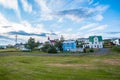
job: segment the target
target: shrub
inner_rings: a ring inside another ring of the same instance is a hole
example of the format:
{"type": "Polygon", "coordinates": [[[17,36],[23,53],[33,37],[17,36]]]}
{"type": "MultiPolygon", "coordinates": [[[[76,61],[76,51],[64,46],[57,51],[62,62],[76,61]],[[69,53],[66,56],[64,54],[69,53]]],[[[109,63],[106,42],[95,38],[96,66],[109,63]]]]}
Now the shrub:
{"type": "Polygon", "coordinates": [[[84,47],[83,52],[86,53],[86,49],[84,47]]]}
{"type": "Polygon", "coordinates": [[[44,45],[41,49],[43,52],[48,52],[48,50],[51,46],[51,45],[47,43],[45,44],[44,45]]]}
{"type": "Polygon", "coordinates": [[[50,46],[48,49],[48,53],[57,53],[57,49],[53,46],[50,46]]]}
{"type": "Polygon", "coordinates": [[[90,49],[89,52],[94,52],[94,50],[92,49],[90,49]]]}
{"type": "Polygon", "coordinates": [[[120,52],[120,46],[115,46],[111,49],[116,52],[120,52]]]}

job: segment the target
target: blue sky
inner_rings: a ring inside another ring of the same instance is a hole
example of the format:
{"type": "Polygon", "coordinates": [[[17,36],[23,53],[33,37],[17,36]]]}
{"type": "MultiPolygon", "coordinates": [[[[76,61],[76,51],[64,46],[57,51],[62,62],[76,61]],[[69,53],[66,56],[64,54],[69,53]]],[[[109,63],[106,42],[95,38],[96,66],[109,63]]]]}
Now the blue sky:
{"type": "Polygon", "coordinates": [[[15,35],[18,35],[18,42],[25,42],[30,38],[28,37],[32,37],[36,39],[36,41],[42,41],[40,42],[46,41],[48,36],[52,39],[58,38],[62,35],[63,35],[65,39],[75,39],[84,37],[86,38],[90,36],[91,35],[100,35],[104,37],[102,38],[120,38],[120,9],[119,4],[120,6],[120,0],[0,0],[0,45],[9,44],[14,44],[15,42],[15,35]]]}

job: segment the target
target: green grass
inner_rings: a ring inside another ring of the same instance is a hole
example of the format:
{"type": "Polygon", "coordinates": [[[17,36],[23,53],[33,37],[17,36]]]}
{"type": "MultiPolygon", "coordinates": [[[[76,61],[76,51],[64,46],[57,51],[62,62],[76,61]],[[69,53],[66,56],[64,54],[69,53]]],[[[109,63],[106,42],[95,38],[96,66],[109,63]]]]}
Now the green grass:
{"type": "Polygon", "coordinates": [[[120,46],[114,46],[110,49],[114,52],[120,52],[120,46]]]}
{"type": "Polygon", "coordinates": [[[69,56],[63,57],[51,57],[33,56],[0,56],[0,80],[120,80],[120,54],[106,54],[102,55],[93,55],[83,56],[73,57],[69,56]]]}
{"type": "Polygon", "coordinates": [[[15,54],[27,54],[25,53],[29,54],[27,53],[34,54],[40,54],[43,53],[41,54],[45,53],[44,54],[46,53],[38,50],[34,50],[31,52],[23,52],[18,49],[14,48],[8,48],[6,49],[0,49],[0,53],[4,53],[15,54]]]}

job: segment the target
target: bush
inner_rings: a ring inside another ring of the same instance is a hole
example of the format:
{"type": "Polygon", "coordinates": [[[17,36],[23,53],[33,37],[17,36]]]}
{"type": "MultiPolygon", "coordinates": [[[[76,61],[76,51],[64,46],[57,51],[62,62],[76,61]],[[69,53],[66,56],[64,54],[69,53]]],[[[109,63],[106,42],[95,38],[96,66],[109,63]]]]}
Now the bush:
{"type": "Polygon", "coordinates": [[[86,53],[86,49],[84,47],[83,52],[86,53]]]}
{"type": "Polygon", "coordinates": [[[48,48],[49,49],[51,45],[47,43],[45,44],[44,45],[41,49],[43,52],[48,52],[48,48]]]}
{"type": "Polygon", "coordinates": [[[120,46],[115,46],[111,49],[116,52],[120,52],[120,46]]]}
{"type": "Polygon", "coordinates": [[[53,46],[50,46],[48,49],[48,53],[57,53],[57,49],[53,46]]]}
{"type": "Polygon", "coordinates": [[[92,49],[90,49],[89,52],[94,52],[94,50],[92,49]]]}

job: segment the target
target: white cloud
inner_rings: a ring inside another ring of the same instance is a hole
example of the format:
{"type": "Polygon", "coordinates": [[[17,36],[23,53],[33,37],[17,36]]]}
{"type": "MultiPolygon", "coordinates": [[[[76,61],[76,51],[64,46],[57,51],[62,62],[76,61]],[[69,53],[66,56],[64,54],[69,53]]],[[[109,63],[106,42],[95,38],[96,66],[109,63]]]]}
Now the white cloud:
{"type": "Polygon", "coordinates": [[[47,4],[45,0],[35,0],[36,2],[36,4],[37,2],[40,7],[42,12],[47,13],[51,12],[51,8],[50,10],[48,6],[47,5],[47,4]]]}
{"type": "Polygon", "coordinates": [[[0,4],[4,7],[9,9],[13,9],[16,13],[19,19],[21,20],[20,11],[19,12],[18,0],[11,0],[13,1],[9,0],[0,0],[0,4]]]}
{"type": "Polygon", "coordinates": [[[92,5],[95,6],[99,5],[99,2],[97,2],[92,5]]]}
{"type": "Polygon", "coordinates": [[[44,21],[48,20],[52,20],[53,18],[53,17],[50,13],[52,12],[52,8],[51,10],[47,5],[46,1],[44,0],[35,0],[38,5],[39,5],[41,10],[40,9],[41,18],[40,16],[41,20],[46,20],[44,21]]]}
{"type": "Polygon", "coordinates": [[[107,5],[98,5],[95,9],[95,11],[97,11],[101,13],[102,13],[108,9],[110,7],[107,5]]]}
{"type": "Polygon", "coordinates": [[[89,24],[88,24],[84,26],[83,26],[79,29],[82,30],[92,28],[98,25],[98,23],[91,23],[89,24]]]}
{"type": "Polygon", "coordinates": [[[9,30],[16,31],[24,31],[28,33],[35,33],[40,34],[38,33],[46,32],[45,28],[44,30],[44,25],[40,24],[35,25],[37,26],[32,26],[29,22],[25,21],[24,20],[21,24],[17,23],[12,23],[11,26],[13,27],[8,28],[9,30]]]}
{"type": "Polygon", "coordinates": [[[59,18],[58,21],[60,23],[64,22],[63,21],[63,18],[59,18]]]}
{"type": "Polygon", "coordinates": [[[31,13],[32,11],[32,5],[28,3],[28,0],[21,0],[24,11],[27,12],[31,13]]]}
{"type": "Polygon", "coordinates": [[[102,21],[103,20],[103,16],[99,14],[94,17],[93,18],[97,21],[102,21]]]}
{"type": "Polygon", "coordinates": [[[69,28],[64,31],[69,32],[70,32],[74,29],[71,28],[69,28]]]}
{"type": "Polygon", "coordinates": [[[88,0],[89,4],[89,5],[93,4],[94,0],[88,0]]]}
{"type": "Polygon", "coordinates": [[[81,7],[73,9],[64,10],[60,11],[57,11],[59,12],[55,14],[60,17],[61,17],[61,16],[69,19],[75,22],[81,22],[87,20],[93,20],[98,21],[102,21],[104,17],[103,18],[103,14],[102,16],[103,12],[107,10],[109,6],[107,5],[97,5],[99,6],[89,7],[90,6],[81,7]]]}
{"type": "Polygon", "coordinates": [[[109,25],[101,25],[97,27],[89,30],[90,32],[95,31],[105,30],[108,26],[109,25]]]}
{"type": "Polygon", "coordinates": [[[87,8],[89,14],[90,13],[94,13],[95,12],[101,14],[109,8],[109,6],[107,5],[98,5],[93,8],[87,8]]]}
{"type": "Polygon", "coordinates": [[[4,17],[5,16],[0,13],[0,24],[1,26],[7,24],[8,24],[8,22],[6,18],[4,17]]]}
{"type": "Polygon", "coordinates": [[[81,22],[85,20],[85,18],[80,18],[74,15],[67,15],[64,17],[66,17],[72,20],[73,21],[77,22],[77,23],[81,22]]]}
{"type": "Polygon", "coordinates": [[[88,8],[88,13],[94,13],[95,15],[91,18],[97,21],[102,21],[104,17],[103,16],[102,14],[110,7],[107,5],[98,5],[94,8],[88,8]]]}
{"type": "Polygon", "coordinates": [[[45,32],[47,32],[45,29],[43,24],[37,24],[36,26],[32,26],[29,22],[25,21],[20,22],[22,23],[17,23],[9,21],[4,17],[5,16],[0,13],[0,22],[1,20],[0,25],[0,31],[1,29],[0,34],[5,34],[12,31],[23,31],[28,33],[32,33],[39,34],[45,32]]]}
{"type": "Polygon", "coordinates": [[[75,34],[73,34],[61,33],[61,36],[62,34],[65,40],[70,39],[75,39],[79,37],[75,34]]]}

